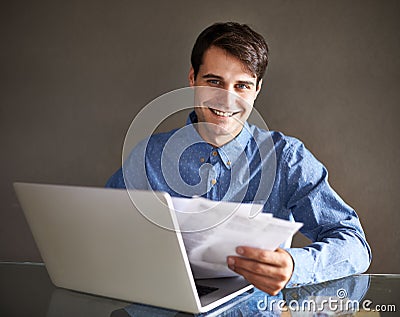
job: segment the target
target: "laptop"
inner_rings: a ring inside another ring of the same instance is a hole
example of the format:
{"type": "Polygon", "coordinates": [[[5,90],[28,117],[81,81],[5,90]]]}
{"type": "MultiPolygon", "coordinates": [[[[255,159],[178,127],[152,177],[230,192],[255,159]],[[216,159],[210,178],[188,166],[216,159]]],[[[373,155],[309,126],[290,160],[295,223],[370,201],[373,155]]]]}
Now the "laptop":
{"type": "Polygon", "coordinates": [[[157,226],[142,215],[129,196],[135,201],[140,201],[140,207],[150,211],[157,211],[165,217],[163,221],[176,229],[177,224],[173,209],[171,198],[167,193],[146,191],[129,191],[117,189],[22,183],[14,183],[14,187],[28,223],[52,281],[57,287],[138,303],[191,313],[203,313],[211,310],[247,291],[254,287],[241,277],[195,280],[188,259],[181,233],[177,230],[168,230],[157,226]]]}

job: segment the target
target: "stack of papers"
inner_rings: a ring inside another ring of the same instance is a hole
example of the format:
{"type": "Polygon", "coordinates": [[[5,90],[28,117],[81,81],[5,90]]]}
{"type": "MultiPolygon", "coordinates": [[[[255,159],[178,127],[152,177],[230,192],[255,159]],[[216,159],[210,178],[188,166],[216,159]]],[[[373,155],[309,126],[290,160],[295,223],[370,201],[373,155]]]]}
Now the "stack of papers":
{"type": "Polygon", "coordinates": [[[227,267],[226,258],[230,255],[237,255],[235,250],[237,246],[249,246],[273,251],[282,245],[294,235],[301,228],[302,223],[295,222],[274,218],[271,214],[262,212],[264,205],[238,203],[218,201],[213,201],[198,197],[190,199],[172,197],[175,211],[193,273],[195,278],[205,278],[226,277],[238,275],[227,267]]]}

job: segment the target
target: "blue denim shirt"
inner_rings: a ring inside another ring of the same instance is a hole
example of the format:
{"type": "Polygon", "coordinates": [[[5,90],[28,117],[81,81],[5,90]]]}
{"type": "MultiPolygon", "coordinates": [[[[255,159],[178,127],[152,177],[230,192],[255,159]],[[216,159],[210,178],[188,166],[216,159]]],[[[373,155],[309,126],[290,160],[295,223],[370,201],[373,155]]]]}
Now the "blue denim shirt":
{"type": "Polygon", "coordinates": [[[253,125],[245,124],[240,134],[232,141],[219,148],[215,148],[202,140],[193,125],[197,122],[196,114],[192,112],[184,129],[178,129],[165,133],[156,134],[141,142],[133,149],[125,163],[107,182],[106,187],[121,188],[149,189],[168,192],[171,196],[188,197],[195,195],[201,196],[214,200],[223,200],[241,202],[255,202],[264,204],[264,212],[268,212],[281,219],[294,220],[304,224],[300,231],[313,242],[304,248],[287,248],[294,261],[294,271],[287,286],[321,282],[363,272],[368,269],[371,259],[371,252],[356,212],[340,198],[328,183],[328,173],[325,167],[307,150],[301,141],[278,132],[265,131],[253,125]]]}

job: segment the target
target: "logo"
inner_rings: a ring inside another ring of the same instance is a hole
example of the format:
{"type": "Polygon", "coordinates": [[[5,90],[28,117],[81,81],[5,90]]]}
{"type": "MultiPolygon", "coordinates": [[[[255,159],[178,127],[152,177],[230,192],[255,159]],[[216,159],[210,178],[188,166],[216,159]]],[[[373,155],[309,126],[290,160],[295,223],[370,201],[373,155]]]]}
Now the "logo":
{"type": "MultiPolygon", "coordinates": [[[[196,158],[199,146],[206,144],[202,135],[214,137],[228,136],[229,142],[235,153],[224,152],[223,147],[218,149],[226,162],[229,162],[230,178],[223,183],[224,191],[221,201],[243,202],[253,174],[242,144],[232,135],[237,127],[248,133],[252,134],[246,123],[248,114],[252,113],[249,120],[265,131],[265,136],[261,142],[253,138],[259,155],[260,174],[257,186],[251,190],[255,193],[251,201],[266,202],[271,192],[275,180],[276,162],[274,143],[266,125],[260,114],[246,100],[235,94],[219,88],[198,86],[183,88],[169,92],[153,100],[140,111],[133,120],[125,137],[122,155],[122,171],[127,190],[132,202],[145,218],[159,226],[171,230],[176,230],[170,219],[152,210],[148,210],[143,202],[130,194],[137,186],[138,181],[147,188],[162,188],[175,196],[190,198],[196,196],[205,196],[217,185],[214,175],[218,175],[220,167],[208,162],[203,158],[196,158]],[[185,125],[175,130],[172,134],[149,137],[155,133],[162,123],[178,113],[185,111],[189,112],[195,108],[201,114],[211,115],[212,119],[204,119],[197,123],[185,125]],[[198,170],[193,170],[195,158],[199,162],[198,170]],[[191,171],[186,170],[190,164],[191,171]],[[154,180],[155,173],[158,178],[154,180]]],[[[229,219],[236,211],[235,209],[217,213],[218,201],[214,207],[190,213],[190,221],[181,223],[179,219],[189,219],[181,210],[175,210],[180,232],[195,232],[210,229],[229,219]]],[[[162,200],[155,190],[154,199],[162,200]]],[[[213,151],[211,157],[217,153],[213,151]]]]}

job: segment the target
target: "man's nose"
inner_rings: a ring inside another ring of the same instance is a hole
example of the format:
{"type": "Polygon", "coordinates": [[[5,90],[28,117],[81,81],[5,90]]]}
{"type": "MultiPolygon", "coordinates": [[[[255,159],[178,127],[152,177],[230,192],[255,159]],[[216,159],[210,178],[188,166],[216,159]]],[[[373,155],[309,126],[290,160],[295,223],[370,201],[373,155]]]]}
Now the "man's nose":
{"type": "Polygon", "coordinates": [[[227,88],[225,88],[219,92],[218,100],[221,105],[223,105],[223,107],[227,109],[232,109],[230,108],[235,107],[236,97],[237,99],[236,94],[233,87],[227,86],[227,88]]]}

